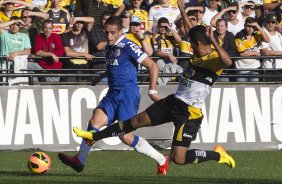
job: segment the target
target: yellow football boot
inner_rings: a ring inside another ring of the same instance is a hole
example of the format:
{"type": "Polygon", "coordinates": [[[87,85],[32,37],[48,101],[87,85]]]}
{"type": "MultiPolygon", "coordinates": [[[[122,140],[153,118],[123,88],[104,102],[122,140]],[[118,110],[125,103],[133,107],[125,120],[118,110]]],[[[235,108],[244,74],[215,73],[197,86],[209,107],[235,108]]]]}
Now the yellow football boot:
{"type": "Polygon", "coordinates": [[[233,158],[228,154],[226,152],[223,147],[224,146],[218,145],[214,148],[214,151],[219,153],[220,155],[220,160],[217,162],[221,164],[226,164],[228,166],[232,168],[235,168],[235,162],[233,158]]]}
{"type": "Polygon", "coordinates": [[[73,130],[77,136],[85,139],[92,140],[93,142],[93,136],[92,132],[87,131],[79,129],[80,128],[74,127],[73,126],[73,130]]]}

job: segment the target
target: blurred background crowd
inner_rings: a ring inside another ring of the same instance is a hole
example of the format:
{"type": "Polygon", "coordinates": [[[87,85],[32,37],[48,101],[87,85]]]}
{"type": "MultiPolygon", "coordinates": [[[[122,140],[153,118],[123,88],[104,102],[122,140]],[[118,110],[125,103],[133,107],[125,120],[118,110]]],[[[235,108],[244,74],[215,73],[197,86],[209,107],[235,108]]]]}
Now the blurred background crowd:
{"type": "MultiPolygon", "coordinates": [[[[187,13],[191,26],[202,25],[212,26],[214,30],[214,35],[222,47],[227,51],[230,56],[242,56],[243,58],[234,60],[232,68],[243,70],[237,73],[256,73],[256,71],[243,71],[247,69],[272,68],[282,69],[282,59],[259,59],[254,56],[282,56],[282,1],[262,0],[247,1],[243,0],[236,1],[224,0],[185,0],[182,5],[175,0],[58,0],[0,0],[0,56],[7,56],[7,61],[2,61],[2,68],[9,67],[15,63],[8,61],[23,59],[17,56],[33,55],[46,58],[27,62],[27,69],[105,69],[105,64],[95,65],[92,59],[105,56],[106,36],[103,27],[105,21],[112,15],[120,16],[123,23],[123,33],[127,38],[136,42],[148,55],[159,57],[156,61],[162,73],[182,73],[188,61],[176,57],[187,57],[194,54],[187,33],[191,27],[184,26],[180,12],[181,8],[187,13]],[[67,56],[75,58],[62,61],[58,57],[67,56]]],[[[72,78],[47,77],[41,80],[50,81],[73,81],[78,79],[72,78]]],[[[249,81],[259,82],[259,78],[239,78],[235,80],[242,82],[249,81]]],[[[159,85],[163,85],[174,78],[165,77],[158,80],[159,85]]]]}

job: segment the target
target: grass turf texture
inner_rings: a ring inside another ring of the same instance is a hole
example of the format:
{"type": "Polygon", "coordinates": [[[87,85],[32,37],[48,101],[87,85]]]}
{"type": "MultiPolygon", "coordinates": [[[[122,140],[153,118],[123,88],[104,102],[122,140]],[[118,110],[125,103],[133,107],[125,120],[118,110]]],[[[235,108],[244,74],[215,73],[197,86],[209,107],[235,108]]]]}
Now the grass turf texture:
{"type": "MultiPolygon", "coordinates": [[[[11,184],[15,183],[22,184],[44,184],[48,183],[57,184],[66,183],[70,184],[79,183],[106,183],[112,184],[117,183],[121,184],[128,183],[148,183],[152,184],[159,183],[163,184],[176,183],[265,183],[282,183],[282,151],[238,151],[230,152],[236,162],[236,169],[231,169],[224,165],[220,165],[213,161],[200,164],[194,164],[179,166],[172,163],[170,165],[169,171],[167,176],[156,176],[156,163],[144,156],[133,151],[96,151],[91,153],[84,171],[78,174],[68,167],[62,164],[57,157],[57,153],[48,153],[52,160],[52,167],[48,172],[42,175],[35,175],[30,173],[27,167],[27,162],[29,155],[33,152],[15,151],[0,151],[1,158],[0,165],[0,183],[11,184]]],[[[163,153],[168,154],[168,152],[163,153]]]]}

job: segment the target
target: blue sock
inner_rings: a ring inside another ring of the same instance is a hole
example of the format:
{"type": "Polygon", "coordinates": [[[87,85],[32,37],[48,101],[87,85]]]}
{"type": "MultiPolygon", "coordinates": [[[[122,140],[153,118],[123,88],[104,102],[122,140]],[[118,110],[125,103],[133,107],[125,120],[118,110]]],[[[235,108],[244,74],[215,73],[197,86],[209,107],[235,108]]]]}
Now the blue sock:
{"type": "MultiPolygon", "coordinates": [[[[93,145],[94,144],[90,142],[85,140],[86,139],[83,139],[80,145],[80,149],[79,151],[78,158],[83,165],[85,165],[86,160],[93,145]]],[[[98,129],[94,127],[93,127],[89,124],[87,128],[87,131],[99,132],[99,129],[98,129]]]]}

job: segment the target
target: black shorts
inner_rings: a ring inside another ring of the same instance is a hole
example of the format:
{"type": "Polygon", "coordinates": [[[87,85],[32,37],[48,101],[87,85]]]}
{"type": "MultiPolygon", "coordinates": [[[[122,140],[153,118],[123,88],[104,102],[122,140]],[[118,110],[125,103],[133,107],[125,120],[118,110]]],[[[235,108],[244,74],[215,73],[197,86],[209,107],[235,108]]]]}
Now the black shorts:
{"type": "Polygon", "coordinates": [[[203,118],[202,110],[188,105],[182,101],[178,99],[173,95],[170,95],[165,98],[160,100],[152,105],[145,110],[151,121],[151,125],[155,126],[170,122],[173,122],[175,127],[172,145],[176,146],[180,146],[189,147],[191,142],[195,140],[203,118]]]}

